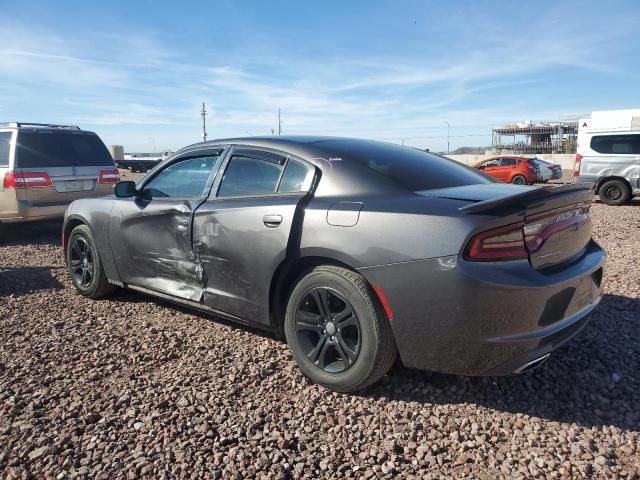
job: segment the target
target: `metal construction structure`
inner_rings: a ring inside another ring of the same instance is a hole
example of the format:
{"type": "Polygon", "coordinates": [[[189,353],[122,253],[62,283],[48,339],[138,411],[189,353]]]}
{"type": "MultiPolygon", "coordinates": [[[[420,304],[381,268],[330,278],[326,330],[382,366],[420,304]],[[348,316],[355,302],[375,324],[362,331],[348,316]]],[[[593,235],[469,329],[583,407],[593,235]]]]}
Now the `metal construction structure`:
{"type": "Polygon", "coordinates": [[[539,122],[528,121],[509,124],[495,127],[492,131],[492,149],[499,152],[534,154],[539,153],[567,153],[570,145],[575,145],[578,129],[578,121],[539,122]]]}

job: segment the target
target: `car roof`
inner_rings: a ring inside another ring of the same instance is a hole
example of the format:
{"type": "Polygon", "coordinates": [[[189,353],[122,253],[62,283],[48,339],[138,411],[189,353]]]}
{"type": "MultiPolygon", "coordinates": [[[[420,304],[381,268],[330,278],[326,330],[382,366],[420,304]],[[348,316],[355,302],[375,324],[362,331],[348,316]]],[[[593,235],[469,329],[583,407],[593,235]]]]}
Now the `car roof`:
{"type": "Polygon", "coordinates": [[[179,155],[194,150],[230,145],[237,145],[251,147],[273,149],[301,157],[319,166],[332,154],[332,148],[325,147],[324,143],[343,142],[354,142],[364,144],[378,144],[391,145],[398,148],[410,148],[388,142],[383,142],[375,140],[334,136],[302,135],[270,136],[238,137],[219,139],[193,144],[180,149],[173,155],[179,155]]]}
{"type": "Polygon", "coordinates": [[[201,148],[209,146],[225,145],[229,144],[262,146],[276,148],[281,148],[285,149],[294,145],[304,146],[327,141],[353,141],[372,142],[375,140],[370,140],[354,138],[334,136],[306,135],[268,135],[264,136],[258,136],[236,137],[217,139],[190,145],[185,147],[179,151],[195,148],[201,148]]]}
{"type": "Polygon", "coordinates": [[[0,122],[0,128],[4,128],[38,130],[42,129],[51,130],[67,130],[82,131],[78,125],[74,125],[51,124],[28,122],[18,122],[15,121],[11,122],[0,122]]]}

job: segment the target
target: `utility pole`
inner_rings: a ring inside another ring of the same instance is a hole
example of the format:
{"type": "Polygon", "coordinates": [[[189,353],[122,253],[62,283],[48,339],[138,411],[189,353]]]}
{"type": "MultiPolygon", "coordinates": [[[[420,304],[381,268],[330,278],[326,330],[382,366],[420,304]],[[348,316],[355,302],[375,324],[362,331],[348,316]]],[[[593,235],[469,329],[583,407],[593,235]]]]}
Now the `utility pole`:
{"type": "Polygon", "coordinates": [[[202,103],[202,108],[200,113],[202,118],[202,134],[203,142],[206,142],[207,138],[206,125],[206,117],[207,113],[206,106],[205,102],[202,103]]]}
{"type": "Polygon", "coordinates": [[[447,154],[450,154],[450,126],[449,122],[444,122],[447,126],[447,154]]]}
{"type": "Polygon", "coordinates": [[[152,142],[153,148],[153,152],[155,155],[156,149],[155,145],[155,141],[154,137],[150,137],[150,138],[152,142]]]}
{"type": "Polygon", "coordinates": [[[281,110],[279,107],[278,112],[278,135],[281,135],[282,120],[281,119],[281,110]]]}

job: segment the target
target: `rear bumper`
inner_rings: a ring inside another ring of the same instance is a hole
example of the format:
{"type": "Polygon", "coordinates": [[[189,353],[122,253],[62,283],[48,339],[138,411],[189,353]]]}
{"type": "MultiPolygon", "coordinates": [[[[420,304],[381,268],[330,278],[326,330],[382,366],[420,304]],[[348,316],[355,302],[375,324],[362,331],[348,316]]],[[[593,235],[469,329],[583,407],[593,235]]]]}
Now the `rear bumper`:
{"type": "Polygon", "coordinates": [[[602,295],[601,280],[605,254],[593,240],[580,258],[554,271],[535,271],[526,260],[506,262],[467,262],[456,256],[361,269],[361,273],[373,284],[382,288],[394,315],[391,324],[402,360],[409,367],[463,375],[501,375],[513,373],[525,364],[551,352],[575,335],[587,322],[602,295]]]}
{"type": "Polygon", "coordinates": [[[586,184],[590,184],[595,188],[596,183],[598,182],[599,178],[598,176],[588,175],[580,175],[578,176],[573,176],[572,179],[572,183],[580,184],[578,183],[586,184]]]}
{"type": "Polygon", "coordinates": [[[3,223],[14,223],[63,218],[65,212],[69,202],[66,202],[62,204],[46,205],[35,205],[30,202],[24,201],[18,201],[16,210],[12,212],[0,212],[0,221],[3,223]]]}

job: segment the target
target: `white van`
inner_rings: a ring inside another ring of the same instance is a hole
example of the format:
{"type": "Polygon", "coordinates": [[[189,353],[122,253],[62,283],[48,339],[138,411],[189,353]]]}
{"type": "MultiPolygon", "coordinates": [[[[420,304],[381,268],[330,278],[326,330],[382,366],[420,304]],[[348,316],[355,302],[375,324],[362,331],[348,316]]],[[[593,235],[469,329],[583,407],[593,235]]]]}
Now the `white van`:
{"type": "Polygon", "coordinates": [[[577,152],[573,176],[573,183],[592,183],[602,202],[609,205],[623,205],[636,195],[640,195],[640,109],[624,110],[594,111],[590,119],[579,119],[577,152]]]}

